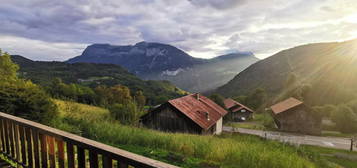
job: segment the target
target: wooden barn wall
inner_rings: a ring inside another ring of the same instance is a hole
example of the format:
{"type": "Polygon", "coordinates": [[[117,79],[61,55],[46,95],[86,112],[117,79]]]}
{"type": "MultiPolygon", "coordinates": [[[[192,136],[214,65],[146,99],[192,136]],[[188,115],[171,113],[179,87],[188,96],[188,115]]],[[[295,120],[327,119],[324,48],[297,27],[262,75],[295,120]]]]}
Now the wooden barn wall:
{"type": "Polygon", "coordinates": [[[147,116],[143,121],[143,123],[146,127],[162,131],[171,132],[177,132],[190,133],[199,134],[203,133],[202,128],[195,123],[187,117],[172,106],[169,104],[164,104],[159,108],[154,111],[151,112],[151,115],[147,116]]]}
{"type": "Polygon", "coordinates": [[[279,129],[285,131],[298,132],[302,133],[315,134],[319,134],[320,132],[320,128],[317,123],[315,123],[314,119],[308,114],[307,109],[303,106],[299,106],[283,113],[275,117],[278,121],[279,129]]]}

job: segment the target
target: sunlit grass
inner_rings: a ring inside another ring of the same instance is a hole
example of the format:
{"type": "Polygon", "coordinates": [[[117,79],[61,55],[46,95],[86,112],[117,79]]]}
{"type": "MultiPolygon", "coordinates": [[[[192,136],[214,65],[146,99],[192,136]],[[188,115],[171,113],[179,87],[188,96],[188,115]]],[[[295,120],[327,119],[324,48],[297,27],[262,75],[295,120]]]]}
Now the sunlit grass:
{"type": "Polygon", "coordinates": [[[81,135],[91,139],[115,146],[137,153],[141,154],[184,167],[206,167],[204,165],[212,165],[224,167],[239,168],[258,168],[262,167],[277,168],[302,168],[329,167],[326,163],[315,154],[308,153],[299,148],[277,142],[263,140],[257,137],[249,136],[225,134],[220,136],[204,136],[175,133],[165,133],[147,129],[124,126],[114,121],[109,118],[109,112],[105,109],[70,102],[56,101],[60,105],[61,113],[61,117],[52,123],[55,127],[81,135]],[[171,153],[175,153],[175,157],[180,158],[177,160],[167,159],[171,153]],[[195,164],[190,163],[192,160],[195,160],[195,164]],[[77,106],[75,107],[67,107],[69,106],[77,106]]]}

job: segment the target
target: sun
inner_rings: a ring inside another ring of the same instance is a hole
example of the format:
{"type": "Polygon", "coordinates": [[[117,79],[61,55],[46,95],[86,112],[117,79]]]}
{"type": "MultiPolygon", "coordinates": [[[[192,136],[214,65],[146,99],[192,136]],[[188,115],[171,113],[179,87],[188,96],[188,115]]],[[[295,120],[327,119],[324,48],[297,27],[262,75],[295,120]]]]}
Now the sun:
{"type": "Polygon", "coordinates": [[[357,23],[357,13],[350,15],[346,17],[345,18],[344,20],[351,23],[357,23]]]}

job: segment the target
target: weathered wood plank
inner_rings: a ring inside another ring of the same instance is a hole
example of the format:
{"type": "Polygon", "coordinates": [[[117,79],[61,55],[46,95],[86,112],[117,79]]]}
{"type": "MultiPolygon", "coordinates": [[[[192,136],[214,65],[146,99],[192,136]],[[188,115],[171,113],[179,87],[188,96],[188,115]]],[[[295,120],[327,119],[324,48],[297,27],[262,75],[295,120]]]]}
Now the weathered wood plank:
{"type": "Polygon", "coordinates": [[[46,135],[40,134],[41,144],[41,158],[42,168],[47,168],[48,166],[48,159],[47,144],[47,140],[46,135]]]}
{"type": "Polygon", "coordinates": [[[120,161],[118,161],[118,168],[128,168],[128,164],[126,163],[124,163],[120,161]]]}
{"type": "Polygon", "coordinates": [[[19,125],[19,133],[21,145],[21,162],[26,165],[27,164],[26,151],[26,147],[25,134],[24,129],[23,127],[19,125]]]}
{"type": "Polygon", "coordinates": [[[14,124],[14,138],[15,146],[16,160],[18,160],[19,162],[20,158],[20,151],[19,147],[20,149],[19,133],[18,126],[19,128],[18,124],[14,124]]]}
{"type": "Polygon", "coordinates": [[[67,145],[67,154],[68,168],[74,168],[75,166],[74,157],[75,159],[74,152],[74,147],[71,143],[67,142],[66,147],[67,145]]]}
{"type": "Polygon", "coordinates": [[[6,151],[5,140],[4,128],[3,119],[0,118],[0,136],[1,144],[2,152],[5,152],[6,151]]]}
{"type": "Polygon", "coordinates": [[[65,167],[64,164],[65,157],[64,150],[64,144],[62,140],[56,139],[57,144],[58,156],[58,160],[59,168],[63,168],[65,167]]]}
{"type": "Polygon", "coordinates": [[[54,138],[49,136],[46,136],[47,142],[48,142],[48,146],[49,152],[48,150],[50,165],[49,163],[50,167],[51,168],[55,168],[56,164],[55,166],[56,162],[55,157],[55,149],[54,138]]]}
{"type": "Polygon", "coordinates": [[[98,168],[98,153],[97,155],[96,151],[91,150],[89,153],[90,168],[98,168]]]}
{"type": "Polygon", "coordinates": [[[32,130],[33,145],[34,159],[34,163],[36,168],[39,167],[40,167],[40,159],[39,144],[39,134],[37,130],[35,129],[32,130]]]}
{"type": "Polygon", "coordinates": [[[26,135],[27,149],[28,163],[28,167],[31,168],[33,167],[33,153],[31,133],[31,129],[27,127],[26,129],[25,127],[26,135]]]}
{"type": "Polygon", "coordinates": [[[10,155],[10,148],[9,137],[8,128],[9,130],[8,125],[8,120],[4,119],[6,120],[3,120],[4,126],[4,131],[5,145],[6,151],[4,152],[8,155],[10,155]]]}
{"type": "Polygon", "coordinates": [[[9,135],[10,147],[11,149],[10,152],[11,150],[10,154],[12,159],[15,159],[15,155],[14,142],[13,126],[13,122],[12,121],[8,121],[8,126],[9,132],[8,137],[9,135]]]}
{"type": "Polygon", "coordinates": [[[111,157],[107,156],[104,156],[102,157],[103,161],[102,159],[103,167],[104,168],[112,168],[113,166],[113,162],[111,157]]]}
{"type": "Polygon", "coordinates": [[[85,152],[84,148],[77,146],[77,153],[78,167],[85,168],[85,152]]]}

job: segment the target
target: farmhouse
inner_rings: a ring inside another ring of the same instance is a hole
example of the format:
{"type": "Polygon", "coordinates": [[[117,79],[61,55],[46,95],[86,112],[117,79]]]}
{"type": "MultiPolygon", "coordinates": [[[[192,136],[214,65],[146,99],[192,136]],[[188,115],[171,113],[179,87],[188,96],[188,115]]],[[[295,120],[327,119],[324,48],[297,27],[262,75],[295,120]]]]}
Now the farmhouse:
{"type": "Polygon", "coordinates": [[[275,122],[278,128],[283,131],[296,132],[310,134],[320,134],[321,130],[320,124],[318,124],[309,112],[309,109],[305,106],[303,102],[291,97],[291,98],[285,100],[272,106],[271,107],[271,108],[275,122]]]}
{"type": "Polygon", "coordinates": [[[230,114],[226,116],[232,121],[244,121],[253,117],[253,110],[238,102],[230,98],[224,100],[224,105],[226,109],[228,109],[229,113],[230,114]]]}
{"type": "Polygon", "coordinates": [[[178,132],[198,134],[220,134],[222,131],[223,118],[228,112],[208,98],[201,95],[197,93],[198,94],[191,94],[180,98],[174,99],[162,104],[158,107],[141,117],[141,123],[145,126],[149,128],[163,131],[174,132],[178,132]]]}

